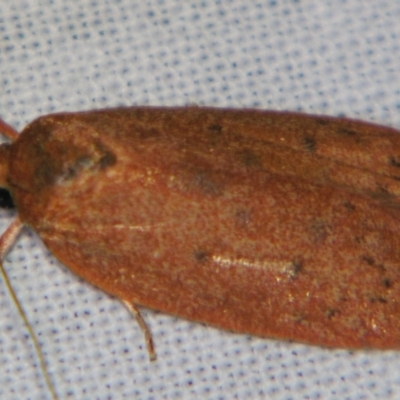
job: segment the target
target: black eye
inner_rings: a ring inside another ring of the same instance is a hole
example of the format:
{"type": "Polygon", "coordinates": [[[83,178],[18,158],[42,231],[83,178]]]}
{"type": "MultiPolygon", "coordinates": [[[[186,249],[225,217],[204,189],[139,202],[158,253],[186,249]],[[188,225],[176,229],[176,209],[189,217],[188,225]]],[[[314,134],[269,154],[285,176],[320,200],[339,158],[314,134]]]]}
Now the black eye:
{"type": "Polygon", "coordinates": [[[0,208],[11,209],[15,208],[15,206],[10,194],[6,189],[2,188],[0,188],[0,208]]]}

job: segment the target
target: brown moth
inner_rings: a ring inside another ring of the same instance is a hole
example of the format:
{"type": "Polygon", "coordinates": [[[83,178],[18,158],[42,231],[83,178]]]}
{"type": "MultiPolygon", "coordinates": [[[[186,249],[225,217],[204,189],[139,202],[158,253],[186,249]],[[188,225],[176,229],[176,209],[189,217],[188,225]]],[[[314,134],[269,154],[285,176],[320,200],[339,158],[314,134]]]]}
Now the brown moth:
{"type": "Polygon", "coordinates": [[[140,305],[229,330],[323,346],[347,348],[400,349],[400,134],[393,129],[353,120],[282,112],[203,108],[199,107],[171,108],[134,107],[74,113],[62,113],[41,117],[31,123],[18,135],[3,122],[0,131],[14,140],[0,147],[0,185],[9,191],[18,211],[18,218],[2,237],[0,248],[3,257],[24,224],[34,230],[54,255],[72,271],[89,282],[121,300],[136,313],[135,305],[140,305]]]}

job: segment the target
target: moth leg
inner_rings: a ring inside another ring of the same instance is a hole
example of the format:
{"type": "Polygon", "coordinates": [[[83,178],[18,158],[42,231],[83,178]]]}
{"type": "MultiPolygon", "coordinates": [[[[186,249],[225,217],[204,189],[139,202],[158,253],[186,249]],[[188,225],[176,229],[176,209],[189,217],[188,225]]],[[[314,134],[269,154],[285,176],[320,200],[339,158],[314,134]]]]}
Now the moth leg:
{"type": "Polygon", "coordinates": [[[153,339],[150,331],[139,310],[136,306],[136,305],[130,302],[123,300],[121,300],[122,302],[128,309],[133,315],[136,319],[144,335],[147,348],[149,355],[150,361],[155,361],[157,357],[155,351],[153,339]]]}
{"type": "Polygon", "coordinates": [[[24,226],[18,217],[17,217],[7,229],[0,238],[0,270],[6,285],[14,303],[27,328],[40,362],[40,367],[44,375],[45,380],[52,396],[53,400],[59,400],[54,386],[50,378],[43,353],[36,335],[16,294],[13,288],[7,273],[2,264],[2,260],[10,249],[24,226]]]}
{"type": "Polygon", "coordinates": [[[19,134],[14,128],[7,124],[2,120],[0,118],[0,133],[7,137],[13,141],[14,141],[18,138],[19,134]]]}
{"type": "Polygon", "coordinates": [[[19,234],[24,226],[22,222],[20,221],[19,217],[16,217],[15,219],[3,234],[0,238],[0,260],[2,260],[16,240],[19,234]]]}

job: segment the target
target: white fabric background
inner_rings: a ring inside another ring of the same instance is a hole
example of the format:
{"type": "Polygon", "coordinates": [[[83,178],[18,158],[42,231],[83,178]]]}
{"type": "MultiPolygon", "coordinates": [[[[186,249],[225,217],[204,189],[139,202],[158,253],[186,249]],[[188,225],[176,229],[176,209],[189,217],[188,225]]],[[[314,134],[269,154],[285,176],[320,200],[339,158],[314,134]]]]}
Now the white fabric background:
{"type": "MultiPolygon", "coordinates": [[[[400,128],[400,2],[396,0],[365,1],[353,0],[267,0],[259,1],[237,0],[135,0],[2,0],[0,7],[0,116],[19,130],[36,116],[57,111],[84,110],[122,105],[181,105],[190,104],[294,110],[316,113],[354,117],[400,128]]],[[[379,399],[400,399],[400,353],[332,350],[229,333],[146,310],[144,314],[156,341],[158,362],[149,363],[141,331],[124,307],[117,301],[78,279],[51,256],[34,233],[26,231],[4,262],[15,288],[38,335],[58,394],[63,399],[379,399]]],[[[1,279],[0,284],[0,399],[50,399],[31,341],[1,279]]],[[[0,211],[1,229],[11,222],[11,212],[0,211]]]]}

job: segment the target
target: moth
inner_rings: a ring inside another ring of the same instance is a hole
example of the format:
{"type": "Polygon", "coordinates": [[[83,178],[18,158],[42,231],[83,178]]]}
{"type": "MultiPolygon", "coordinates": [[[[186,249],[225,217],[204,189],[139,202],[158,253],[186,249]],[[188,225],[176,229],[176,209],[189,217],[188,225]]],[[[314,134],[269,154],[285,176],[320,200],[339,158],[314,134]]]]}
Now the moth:
{"type": "Polygon", "coordinates": [[[31,123],[19,135],[2,121],[0,131],[13,141],[0,146],[0,186],[9,191],[19,215],[0,240],[0,253],[3,258],[24,225],[33,229],[53,254],[75,274],[124,302],[139,318],[152,354],[151,338],[135,306],[143,306],[228,330],[328,347],[400,349],[400,136],[397,130],[353,120],[285,112],[187,107],[178,108],[132,107],[42,116],[31,123]]]}

